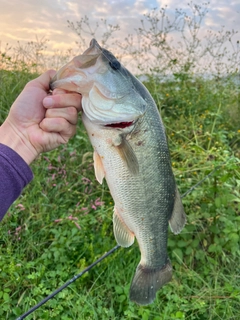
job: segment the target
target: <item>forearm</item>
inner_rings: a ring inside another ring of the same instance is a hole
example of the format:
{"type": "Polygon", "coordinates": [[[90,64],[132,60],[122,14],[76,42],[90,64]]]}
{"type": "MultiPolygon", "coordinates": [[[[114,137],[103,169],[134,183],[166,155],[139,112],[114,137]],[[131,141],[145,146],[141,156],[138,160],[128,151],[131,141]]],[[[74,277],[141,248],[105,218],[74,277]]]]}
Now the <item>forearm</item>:
{"type": "Polygon", "coordinates": [[[33,176],[32,171],[23,159],[14,151],[5,145],[0,143],[0,221],[7,211],[10,206],[18,197],[21,193],[24,187],[32,180],[33,176]]]}

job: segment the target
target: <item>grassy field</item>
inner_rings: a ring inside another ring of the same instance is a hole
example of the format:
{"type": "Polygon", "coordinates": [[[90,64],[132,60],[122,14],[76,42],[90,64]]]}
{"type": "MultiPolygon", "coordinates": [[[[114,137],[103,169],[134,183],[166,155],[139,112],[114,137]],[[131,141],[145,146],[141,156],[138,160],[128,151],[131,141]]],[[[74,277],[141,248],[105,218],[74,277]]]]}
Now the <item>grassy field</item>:
{"type": "MultiPolygon", "coordinates": [[[[32,314],[27,319],[56,319],[68,320],[104,319],[121,320],[126,319],[165,320],[176,319],[201,320],[240,319],[240,151],[240,91],[237,75],[232,72],[229,77],[219,77],[207,79],[185,70],[174,74],[172,78],[163,82],[152,75],[147,77],[145,84],[153,96],[159,108],[166,128],[174,173],[181,195],[188,190],[218,166],[221,166],[214,174],[182,200],[188,217],[188,222],[181,234],[176,236],[169,232],[168,252],[174,269],[173,280],[159,291],[156,301],[150,306],[140,307],[129,301],[128,295],[131,279],[140,258],[139,250],[136,243],[128,249],[119,249],[97,266],[32,314]]],[[[39,302],[45,297],[116,245],[112,229],[113,202],[106,183],[99,185],[94,176],[93,169],[92,148],[80,119],[77,135],[66,145],[40,156],[31,166],[34,173],[34,179],[16,202],[12,206],[1,223],[0,234],[0,319],[15,319],[39,302]]],[[[14,66],[6,68],[6,62],[12,59],[2,54],[1,58],[6,70],[0,70],[0,123],[4,120],[12,103],[27,81],[36,76],[25,64],[20,69],[14,66]]]]}

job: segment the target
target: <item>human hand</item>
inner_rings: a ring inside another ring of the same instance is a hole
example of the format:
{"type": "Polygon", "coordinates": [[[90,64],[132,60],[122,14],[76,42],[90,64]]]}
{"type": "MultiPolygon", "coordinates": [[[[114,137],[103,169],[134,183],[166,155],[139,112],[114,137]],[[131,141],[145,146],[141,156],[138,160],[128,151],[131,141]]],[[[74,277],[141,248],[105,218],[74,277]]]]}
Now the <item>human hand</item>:
{"type": "Polygon", "coordinates": [[[11,107],[8,117],[0,128],[0,142],[7,145],[20,154],[21,157],[29,164],[42,152],[49,151],[65,143],[75,134],[77,121],[78,117],[78,113],[81,109],[81,97],[78,93],[73,93],[58,89],[53,91],[52,95],[48,95],[50,79],[54,76],[55,71],[49,70],[37,78],[29,82],[11,107]]]}

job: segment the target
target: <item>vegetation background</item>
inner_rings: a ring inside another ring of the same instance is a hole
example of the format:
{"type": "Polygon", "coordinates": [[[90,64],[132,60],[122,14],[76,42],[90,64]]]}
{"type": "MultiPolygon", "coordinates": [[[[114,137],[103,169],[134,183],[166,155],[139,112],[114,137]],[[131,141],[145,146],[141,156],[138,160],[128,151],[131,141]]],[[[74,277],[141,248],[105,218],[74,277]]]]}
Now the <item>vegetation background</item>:
{"type": "MultiPolygon", "coordinates": [[[[240,83],[239,62],[240,53],[239,42],[233,42],[236,32],[222,29],[217,33],[210,32],[202,36],[201,24],[207,13],[207,5],[201,6],[189,3],[192,14],[187,16],[180,8],[176,10],[175,18],[171,22],[165,9],[154,10],[144,17],[136,34],[127,36],[121,44],[113,37],[119,26],[108,25],[105,20],[93,25],[86,16],[76,23],[68,21],[69,27],[80,35],[78,46],[83,51],[89,44],[84,40],[95,35],[101,44],[113,52],[142,79],[157,103],[166,128],[175,176],[181,193],[185,192],[215,168],[221,166],[212,176],[183,199],[185,209],[188,216],[188,222],[181,234],[176,236],[169,233],[168,251],[174,268],[173,280],[161,289],[154,304],[142,308],[129,301],[128,295],[131,280],[140,257],[137,243],[128,249],[120,249],[32,314],[26,319],[142,319],[147,320],[192,319],[240,319],[240,174],[239,170],[240,142],[240,83]],[[175,42],[170,35],[177,34],[180,41],[175,42]]],[[[101,186],[96,182],[93,171],[92,148],[80,120],[77,136],[66,145],[46,154],[42,154],[32,165],[35,178],[9,210],[1,224],[0,235],[0,319],[15,319],[86,267],[115,245],[112,229],[112,219],[113,203],[106,182],[101,186]]],[[[26,83],[47,68],[52,67],[58,68],[72,57],[73,49],[49,58],[43,54],[48,41],[44,40],[23,45],[18,43],[15,48],[7,47],[0,52],[0,124],[4,121],[11,105],[26,83]]]]}

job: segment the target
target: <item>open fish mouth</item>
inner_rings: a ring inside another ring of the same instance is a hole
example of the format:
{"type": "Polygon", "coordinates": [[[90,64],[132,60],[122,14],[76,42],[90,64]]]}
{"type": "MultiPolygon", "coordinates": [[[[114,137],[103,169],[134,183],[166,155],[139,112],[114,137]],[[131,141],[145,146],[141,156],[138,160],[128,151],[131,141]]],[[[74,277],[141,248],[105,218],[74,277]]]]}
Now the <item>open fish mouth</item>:
{"type": "Polygon", "coordinates": [[[124,128],[132,126],[134,123],[134,121],[129,121],[131,122],[122,122],[116,123],[106,124],[105,127],[120,129],[124,129],[124,128]]]}

